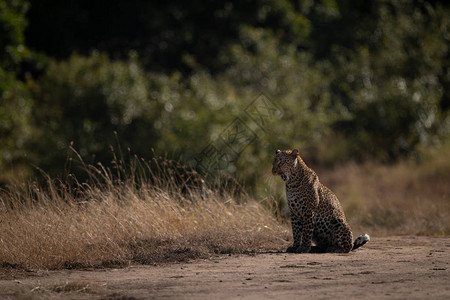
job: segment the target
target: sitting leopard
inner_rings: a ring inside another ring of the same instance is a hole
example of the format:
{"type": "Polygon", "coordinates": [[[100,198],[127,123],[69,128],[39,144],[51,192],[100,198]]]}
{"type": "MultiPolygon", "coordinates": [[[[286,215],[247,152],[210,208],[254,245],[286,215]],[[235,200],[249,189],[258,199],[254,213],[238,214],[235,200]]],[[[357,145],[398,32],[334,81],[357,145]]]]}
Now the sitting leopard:
{"type": "Polygon", "coordinates": [[[332,191],[322,184],[314,171],[308,167],[298,154],[298,149],[283,151],[277,150],[273,163],[272,172],[273,175],[279,175],[286,184],[286,193],[288,205],[290,211],[294,242],[292,246],[287,248],[287,252],[295,253],[322,252],[335,252],[346,253],[352,250],[359,248],[370,240],[369,235],[364,234],[359,237],[353,242],[352,230],[346,220],[343,210],[339,201],[332,191]],[[313,240],[316,246],[311,246],[313,240]]]}

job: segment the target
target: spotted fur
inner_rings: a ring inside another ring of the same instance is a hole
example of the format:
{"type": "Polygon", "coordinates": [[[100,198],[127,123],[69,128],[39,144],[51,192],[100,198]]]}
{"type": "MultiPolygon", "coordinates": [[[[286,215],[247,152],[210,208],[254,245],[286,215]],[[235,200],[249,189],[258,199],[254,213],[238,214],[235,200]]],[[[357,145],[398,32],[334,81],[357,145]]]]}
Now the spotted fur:
{"type": "Polygon", "coordinates": [[[292,150],[276,151],[276,155],[273,161],[272,174],[280,176],[286,185],[286,193],[288,205],[290,211],[293,235],[294,240],[293,245],[286,250],[288,252],[303,253],[314,252],[337,252],[346,253],[363,245],[369,241],[370,237],[366,234],[360,236],[353,243],[353,237],[351,228],[346,219],[341,205],[335,194],[319,181],[317,174],[307,166],[298,154],[298,149],[292,150]],[[313,241],[316,246],[312,246],[313,241]]]}

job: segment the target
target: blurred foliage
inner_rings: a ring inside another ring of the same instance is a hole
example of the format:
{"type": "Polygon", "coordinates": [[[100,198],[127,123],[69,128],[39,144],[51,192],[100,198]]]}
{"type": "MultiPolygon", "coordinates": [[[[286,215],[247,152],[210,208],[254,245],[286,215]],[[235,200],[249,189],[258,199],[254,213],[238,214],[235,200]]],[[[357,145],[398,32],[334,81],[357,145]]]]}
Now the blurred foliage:
{"type": "Polygon", "coordinates": [[[0,3],[0,44],[1,48],[0,57],[0,65],[3,69],[10,70],[14,70],[20,63],[23,60],[27,50],[24,42],[24,32],[27,22],[25,15],[29,7],[28,2],[17,0],[2,0],[0,3]]]}
{"type": "MultiPolygon", "coordinates": [[[[0,0],[0,26],[2,47],[0,51],[0,88],[2,92],[0,110],[0,169],[3,174],[14,168],[25,170],[31,163],[55,174],[67,171],[71,143],[86,161],[108,163],[115,153],[125,157],[131,153],[145,157],[157,154],[177,159],[205,171],[226,171],[253,186],[266,179],[274,149],[300,147],[302,154],[312,161],[330,164],[350,159],[389,162],[414,153],[420,147],[435,145],[448,138],[450,127],[449,109],[450,105],[450,6],[444,1],[383,0],[354,2],[347,0],[315,1],[260,0],[230,1],[173,1],[159,2],[138,0],[109,2],[93,1],[0,0]]],[[[11,175],[2,175],[0,180],[6,180],[11,175]]]]}
{"type": "Polygon", "coordinates": [[[341,103],[350,115],[334,125],[337,130],[344,133],[348,146],[354,148],[347,153],[360,158],[374,157],[386,161],[390,161],[411,153],[420,144],[434,143],[448,133],[448,111],[445,107],[446,97],[445,83],[449,67],[448,63],[450,22],[449,9],[445,10],[439,6],[435,8],[428,3],[417,5],[413,2],[393,1],[388,5],[381,6],[377,12],[377,22],[369,41],[352,49],[337,47],[332,51],[332,56],[335,61],[334,76],[331,84],[335,102],[341,103]]]}
{"type": "Polygon", "coordinates": [[[20,162],[26,154],[25,144],[32,131],[30,124],[30,112],[32,101],[26,88],[23,82],[18,79],[21,64],[30,53],[24,44],[24,30],[27,22],[25,16],[28,7],[28,3],[21,1],[10,1],[2,0],[0,3],[0,175],[0,180],[11,175],[9,173],[15,164],[20,162]]]}
{"type": "Polygon", "coordinates": [[[36,82],[28,82],[36,105],[32,112],[36,133],[30,141],[30,147],[37,165],[47,171],[60,171],[68,156],[68,149],[71,144],[81,155],[92,163],[97,161],[106,162],[111,160],[110,146],[120,146],[118,153],[132,146],[135,153],[143,155],[149,151],[151,145],[145,142],[159,139],[159,135],[154,129],[153,124],[155,117],[159,114],[158,109],[153,103],[149,102],[148,82],[145,74],[140,67],[135,57],[131,57],[126,61],[111,61],[107,56],[94,52],[90,57],[72,56],[66,61],[50,63],[45,74],[36,82]]]}

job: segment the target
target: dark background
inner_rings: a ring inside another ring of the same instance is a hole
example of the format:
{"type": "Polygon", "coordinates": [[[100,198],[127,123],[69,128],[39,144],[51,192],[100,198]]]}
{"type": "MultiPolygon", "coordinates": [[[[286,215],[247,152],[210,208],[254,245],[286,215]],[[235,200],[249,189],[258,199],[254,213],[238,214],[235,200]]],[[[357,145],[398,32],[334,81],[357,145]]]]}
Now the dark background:
{"type": "Polygon", "coordinates": [[[69,158],[77,158],[70,145],[89,163],[101,162],[107,164],[117,155],[125,160],[134,155],[148,159],[156,154],[179,160],[195,168],[209,160],[209,171],[222,169],[251,184],[257,183],[256,177],[270,165],[272,154],[278,148],[300,148],[301,154],[316,164],[331,165],[350,160],[389,163],[405,157],[417,157],[419,148],[439,145],[448,139],[450,98],[450,7],[447,1],[349,1],[345,0],[317,1],[98,1],[0,0],[0,181],[7,182],[19,176],[28,177],[36,172],[36,167],[58,176],[75,170],[69,158]],[[259,116],[265,120],[263,129],[244,110],[250,105],[260,105],[261,94],[270,107],[279,107],[280,114],[259,116]],[[215,164],[201,151],[211,144],[218,149],[222,164],[215,164]],[[229,128],[241,133],[241,138],[220,139],[229,128]],[[237,117],[245,127],[233,128],[237,117]]]}

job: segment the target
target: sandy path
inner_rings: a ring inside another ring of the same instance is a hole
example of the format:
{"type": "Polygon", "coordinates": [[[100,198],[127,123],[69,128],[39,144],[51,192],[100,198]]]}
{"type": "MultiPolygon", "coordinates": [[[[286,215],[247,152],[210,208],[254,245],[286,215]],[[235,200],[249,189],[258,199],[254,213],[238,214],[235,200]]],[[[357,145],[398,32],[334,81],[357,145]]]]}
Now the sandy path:
{"type": "Polygon", "coordinates": [[[41,272],[25,278],[13,280],[0,280],[0,299],[98,299],[151,299],[155,298],[184,299],[222,299],[226,298],[271,299],[275,298],[292,299],[306,298],[323,299],[335,298],[340,299],[358,298],[395,299],[450,299],[450,237],[390,237],[386,238],[375,238],[361,249],[349,254],[301,254],[269,253],[253,255],[220,256],[194,262],[159,266],[133,266],[121,269],[86,271],[61,271],[41,272]]]}

